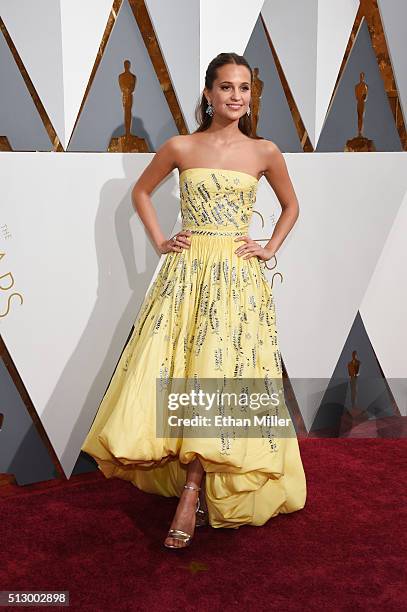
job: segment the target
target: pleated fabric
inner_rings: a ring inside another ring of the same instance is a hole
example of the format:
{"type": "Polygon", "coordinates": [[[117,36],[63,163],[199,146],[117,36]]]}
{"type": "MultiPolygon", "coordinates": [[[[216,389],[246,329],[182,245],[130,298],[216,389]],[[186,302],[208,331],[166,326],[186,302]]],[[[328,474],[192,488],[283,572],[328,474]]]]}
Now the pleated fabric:
{"type": "MultiPolygon", "coordinates": [[[[237,528],[244,524],[260,526],[279,513],[289,513],[303,508],[306,500],[306,481],[294,427],[282,437],[276,437],[269,428],[262,428],[258,436],[235,435],[233,428],[211,436],[178,429],[176,436],[167,429],[157,431],[157,423],[166,422],[169,412],[162,400],[160,389],[169,392],[173,379],[192,381],[192,386],[203,380],[252,380],[261,387],[282,389],[282,372],[276,325],[276,314],[271,287],[264,273],[263,264],[256,256],[245,260],[234,252],[243,242],[234,239],[247,234],[259,183],[256,178],[243,172],[205,168],[191,168],[180,174],[180,199],[183,228],[192,230],[191,248],[167,254],[137,316],[132,334],[123,352],[82,448],[97,461],[99,468],[107,478],[116,477],[130,481],[141,490],[164,496],[179,496],[186,481],[187,464],[199,456],[206,473],[205,490],[211,527],[237,528]]],[[[290,417],[283,398],[276,412],[281,417],[290,417]]]]}

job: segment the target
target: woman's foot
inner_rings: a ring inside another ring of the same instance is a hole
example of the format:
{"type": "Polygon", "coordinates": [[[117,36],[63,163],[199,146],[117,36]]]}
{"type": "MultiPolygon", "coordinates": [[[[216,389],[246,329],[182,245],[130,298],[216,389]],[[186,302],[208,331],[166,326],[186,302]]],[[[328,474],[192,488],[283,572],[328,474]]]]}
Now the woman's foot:
{"type": "MultiPolygon", "coordinates": [[[[181,494],[176,511],[170,529],[178,529],[190,535],[192,539],[195,527],[196,517],[196,507],[199,490],[193,490],[188,488],[184,488],[181,494]]],[[[185,547],[187,543],[174,537],[167,536],[164,543],[166,545],[180,548],[185,547]]],[[[195,485],[191,485],[197,488],[199,488],[195,485]]]]}

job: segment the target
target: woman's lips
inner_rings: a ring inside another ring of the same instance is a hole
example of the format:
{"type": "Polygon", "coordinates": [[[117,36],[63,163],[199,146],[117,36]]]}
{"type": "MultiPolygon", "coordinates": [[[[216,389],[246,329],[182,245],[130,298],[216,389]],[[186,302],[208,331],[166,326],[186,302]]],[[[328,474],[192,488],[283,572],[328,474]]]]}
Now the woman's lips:
{"type": "Polygon", "coordinates": [[[238,110],[243,105],[239,105],[227,104],[228,107],[234,110],[238,110]]]}

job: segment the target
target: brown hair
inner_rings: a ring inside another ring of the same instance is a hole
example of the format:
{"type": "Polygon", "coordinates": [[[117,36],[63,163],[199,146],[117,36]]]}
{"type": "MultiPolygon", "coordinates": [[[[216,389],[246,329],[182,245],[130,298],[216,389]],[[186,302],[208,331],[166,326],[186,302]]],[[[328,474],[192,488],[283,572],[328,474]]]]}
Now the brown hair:
{"type": "MultiPolygon", "coordinates": [[[[214,80],[217,78],[217,69],[224,65],[233,63],[237,65],[243,65],[247,67],[251,75],[251,86],[253,82],[253,73],[251,68],[244,56],[239,55],[233,52],[227,53],[220,53],[210,62],[207,68],[205,76],[205,86],[208,90],[212,89],[214,80]]],[[[211,125],[212,117],[205,111],[208,107],[208,103],[203,93],[200,101],[199,101],[195,110],[195,117],[199,126],[194,133],[205,131],[211,125]]],[[[251,117],[245,113],[239,120],[238,126],[241,132],[251,138],[258,139],[263,139],[263,137],[257,135],[253,127],[251,117]]]]}

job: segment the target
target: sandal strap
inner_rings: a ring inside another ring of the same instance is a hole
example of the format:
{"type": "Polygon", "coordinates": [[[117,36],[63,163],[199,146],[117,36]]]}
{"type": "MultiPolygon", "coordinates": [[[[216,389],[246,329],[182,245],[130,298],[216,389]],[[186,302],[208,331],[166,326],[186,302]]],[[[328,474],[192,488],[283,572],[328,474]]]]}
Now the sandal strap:
{"type": "Polygon", "coordinates": [[[200,487],[196,487],[192,485],[185,484],[184,487],[186,489],[188,489],[196,491],[200,491],[201,489],[200,487]]]}
{"type": "Polygon", "coordinates": [[[168,532],[168,537],[172,537],[172,538],[186,542],[187,542],[191,539],[191,535],[178,529],[170,529],[168,532]]]}

